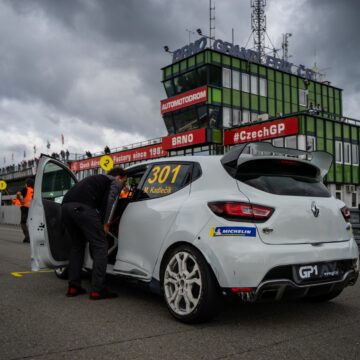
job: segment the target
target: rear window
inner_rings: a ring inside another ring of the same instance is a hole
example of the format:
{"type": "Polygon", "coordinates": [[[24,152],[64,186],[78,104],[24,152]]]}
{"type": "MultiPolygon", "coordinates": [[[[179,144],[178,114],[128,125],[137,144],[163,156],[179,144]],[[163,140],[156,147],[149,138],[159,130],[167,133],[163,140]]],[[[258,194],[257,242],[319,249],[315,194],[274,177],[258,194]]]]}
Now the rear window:
{"type": "Polygon", "coordinates": [[[319,170],[312,165],[292,160],[275,160],[268,159],[264,160],[256,160],[247,162],[239,166],[236,176],[236,179],[245,183],[253,187],[266,192],[279,195],[305,196],[324,197],[330,197],[331,195],[326,187],[319,179],[319,170]]]}

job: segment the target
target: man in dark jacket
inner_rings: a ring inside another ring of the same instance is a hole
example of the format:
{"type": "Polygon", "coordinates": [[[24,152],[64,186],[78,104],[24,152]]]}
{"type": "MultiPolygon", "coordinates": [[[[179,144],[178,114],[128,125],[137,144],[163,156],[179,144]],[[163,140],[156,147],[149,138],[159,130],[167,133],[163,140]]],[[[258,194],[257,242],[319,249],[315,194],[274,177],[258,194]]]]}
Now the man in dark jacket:
{"type": "Polygon", "coordinates": [[[107,263],[107,256],[108,246],[106,238],[106,234],[109,230],[109,223],[112,211],[116,204],[121,190],[127,179],[126,170],[118,167],[109,171],[107,175],[95,175],[87,177],[78,183],[66,193],[63,200],[62,207],[62,216],[65,226],[71,237],[72,243],[69,260],[69,287],[66,295],[71,297],[86,293],[86,292],[81,286],[81,271],[83,263],[86,243],[88,241],[90,245],[90,249],[92,253],[93,263],[90,299],[95,300],[116,297],[117,295],[109,291],[105,287],[105,282],[107,263]]]}

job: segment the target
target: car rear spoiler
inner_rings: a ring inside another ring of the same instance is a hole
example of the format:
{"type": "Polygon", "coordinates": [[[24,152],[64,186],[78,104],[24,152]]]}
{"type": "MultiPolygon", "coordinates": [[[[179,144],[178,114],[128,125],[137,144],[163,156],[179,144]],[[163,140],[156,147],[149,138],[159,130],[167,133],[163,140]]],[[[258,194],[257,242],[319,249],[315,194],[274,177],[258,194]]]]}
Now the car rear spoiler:
{"type": "Polygon", "coordinates": [[[240,165],[250,160],[254,160],[255,155],[258,159],[277,158],[290,158],[298,160],[302,162],[308,163],[318,168],[319,169],[321,178],[323,178],[328,172],[331,166],[333,159],[332,155],[326,152],[322,151],[309,152],[287,148],[280,147],[276,147],[269,143],[265,142],[257,142],[253,143],[242,144],[232,147],[221,159],[221,163],[232,176],[236,176],[237,169],[240,165]]]}

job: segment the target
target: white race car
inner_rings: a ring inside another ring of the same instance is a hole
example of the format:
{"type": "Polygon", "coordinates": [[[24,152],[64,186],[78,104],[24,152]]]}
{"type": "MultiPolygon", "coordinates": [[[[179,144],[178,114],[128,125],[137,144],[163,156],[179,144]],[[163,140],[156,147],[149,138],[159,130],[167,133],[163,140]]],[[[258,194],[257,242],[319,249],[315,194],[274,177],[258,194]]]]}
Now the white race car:
{"type": "MultiPolygon", "coordinates": [[[[108,273],[132,278],[149,284],[152,289],[162,292],[170,313],[183,322],[199,322],[211,318],[218,308],[220,295],[235,296],[244,301],[277,300],[281,298],[303,298],[316,301],[330,300],[340,294],[345,287],[356,282],[359,270],[359,254],[349,221],[350,214],[344,203],[332,197],[322,182],[331,164],[331,156],[324,152],[309,153],[291,149],[277,148],[266,142],[235,146],[225,156],[204,156],[164,158],[128,167],[127,195],[119,200],[112,218],[111,233],[109,237],[108,273]]],[[[65,165],[47,156],[41,156],[35,183],[35,195],[29,213],[32,269],[56,268],[59,276],[66,267],[70,245],[68,236],[61,222],[61,203],[63,195],[78,181],[65,165]]],[[[84,264],[85,269],[92,269],[91,249],[87,248],[84,264]]]]}

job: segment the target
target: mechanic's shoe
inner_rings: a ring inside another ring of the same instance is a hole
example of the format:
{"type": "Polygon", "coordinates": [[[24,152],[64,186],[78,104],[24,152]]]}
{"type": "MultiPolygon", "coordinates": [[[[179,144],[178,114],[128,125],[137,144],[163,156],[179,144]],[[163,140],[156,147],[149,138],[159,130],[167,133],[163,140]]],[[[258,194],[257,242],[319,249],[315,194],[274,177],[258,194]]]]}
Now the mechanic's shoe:
{"type": "Polygon", "coordinates": [[[89,296],[90,300],[97,300],[115,298],[119,295],[106,289],[105,289],[101,291],[92,291],[89,296]]]}
{"type": "Polygon", "coordinates": [[[86,290],[81,287],[79,287],[69,286],[66,295],[68,297],[73,297],[87,293],[86,292],[86,290]]]}

